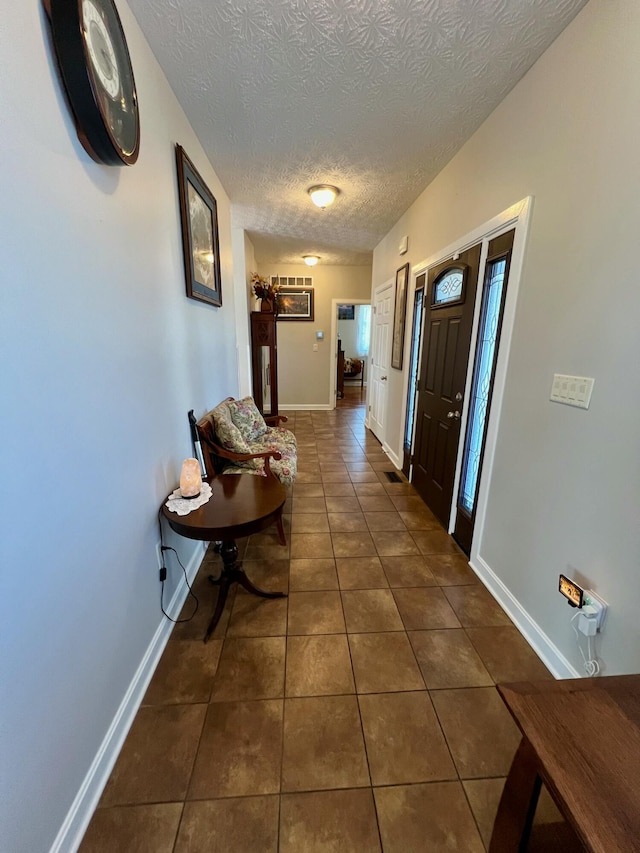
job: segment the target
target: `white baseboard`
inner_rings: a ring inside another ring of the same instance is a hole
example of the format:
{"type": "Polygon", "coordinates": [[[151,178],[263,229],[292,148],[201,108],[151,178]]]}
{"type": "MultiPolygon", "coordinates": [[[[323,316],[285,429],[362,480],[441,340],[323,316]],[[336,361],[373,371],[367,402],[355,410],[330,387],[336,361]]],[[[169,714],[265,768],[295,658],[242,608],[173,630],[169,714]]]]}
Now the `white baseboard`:
{"type": "MultiPolygon", "coordinates": [[[[80,845],[104,789],[171,633],[174,624],[163,616],[91,765],[64,821],[48,853],[75,853],[80,845]]],[[[166,611],[174,618],[178,617],[188,592],[184,579],[177,587],[166,611]]],[[[186,567],[189,585],[197,573],[205,553],[203,548],[197,546],[186,567]]]]}
{"type": "Polygon", "coordinates": [[[279,404],[279,411],[292,411],[294,410],[301,411],[332,410],[334,408],[329,404],[279,404]]]}
{"type": "Polygon", "coordinates": [[[396,453],[394,453],[389,445],[385,442],[381,447],[398,471],[402,469],[402,460],[400,460],[396,453]]]}
{"type": "Polygon", "coordinates": [[[579,678],[580,674],[560,651],[485,561],[477,554],[471,563],[471,567],[494,597],[513,621],[515,625],[556,679],[579,678]]]}

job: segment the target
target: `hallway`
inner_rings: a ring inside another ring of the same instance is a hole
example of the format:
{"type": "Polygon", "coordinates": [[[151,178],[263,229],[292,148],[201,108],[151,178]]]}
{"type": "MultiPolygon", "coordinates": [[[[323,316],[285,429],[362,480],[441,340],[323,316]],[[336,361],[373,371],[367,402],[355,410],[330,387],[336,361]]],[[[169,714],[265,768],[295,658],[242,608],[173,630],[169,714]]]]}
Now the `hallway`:
{"type": "MultiPolygon", "coordinates": [[[[194,620],[176,625],[81,847],[82,853],[135,850],[144,853],[277,853],[343,853],[482,852],[487,847],[497,803],[519,736],[493,685],[498,681],[550,678],[548,672],[467,565],[466,559],[406,482],[390,483],[384,473],[394,468],[364,425],[364,402],[346,399],[335,412],[292,412],[288,420],[298,439],[299,473],[284,510],[288,546],[279,546],[274,529],[241,542],[247,573],[262,587],[289,590],[289,599],[260,600],[241,591],[231,596],[213,639],[205,646],[201,640],[212,609],[212,589],[206,578],[220,559],[210,548],[193,587],[201,603],[194,620]]],[[[547,796],[539,808],[539,838],[556,832],[558,816],[547,796]]],[[[529,849],[559,849],[554,843],[529,849]]],[[[188,598],[182,616],[192,613],[188,598]]]]}

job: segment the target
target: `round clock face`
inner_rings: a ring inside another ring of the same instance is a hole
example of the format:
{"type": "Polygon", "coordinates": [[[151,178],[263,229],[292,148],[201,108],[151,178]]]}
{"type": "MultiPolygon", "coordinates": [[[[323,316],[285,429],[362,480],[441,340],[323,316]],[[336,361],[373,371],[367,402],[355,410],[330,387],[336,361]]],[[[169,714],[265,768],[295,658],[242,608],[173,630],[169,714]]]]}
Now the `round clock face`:
{"type": "Polygon", "coordinates": [[[140,132],[137,97],[132,67],[122,26],[113,0],[50,0],[50,14],[54,44],[66,89],[76,122],[79,138],[90,155],[99,162],[110,165],[133,164],[138,158],[140,132]]]}
{"type": "Polygon", "coordinates": [[[89,55],[97,79],[110,97],[116,99],[120,91],[120,76],[114,47],[109,32],[101,15],[92,0],[83,0],[82,8],[84,32],[89,55]]]}

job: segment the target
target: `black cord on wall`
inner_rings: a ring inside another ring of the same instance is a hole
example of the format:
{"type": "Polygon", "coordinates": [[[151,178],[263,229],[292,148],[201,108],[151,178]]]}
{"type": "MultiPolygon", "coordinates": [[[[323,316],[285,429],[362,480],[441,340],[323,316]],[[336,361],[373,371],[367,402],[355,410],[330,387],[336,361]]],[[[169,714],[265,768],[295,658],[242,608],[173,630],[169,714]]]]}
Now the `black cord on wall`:
{"type": "Polygon", "coordinates": [[[162,565],[160,569],[161,593],[161,610],[165,617],[175,624],[187,622],[192,620],[197,612],[199,606],[199,602],[192,589],[189,583],[186,570],[180,559],[178,554],[175,548],[164,545],[163,531],[161,511],[158,512],[158,520],[160,535],[160,549],[162,557],[162,565]],[[172,551],[175,555],[178,562],[183,571],[186,585],[189,591],[189,595],[195,600],[195,607],[192,614],[189,617],[181,619],[174,619],[165,611],[163,602],[164,588],[167,575],[167,569],[165,565],[164,557],[165,551],[172,551]]]}

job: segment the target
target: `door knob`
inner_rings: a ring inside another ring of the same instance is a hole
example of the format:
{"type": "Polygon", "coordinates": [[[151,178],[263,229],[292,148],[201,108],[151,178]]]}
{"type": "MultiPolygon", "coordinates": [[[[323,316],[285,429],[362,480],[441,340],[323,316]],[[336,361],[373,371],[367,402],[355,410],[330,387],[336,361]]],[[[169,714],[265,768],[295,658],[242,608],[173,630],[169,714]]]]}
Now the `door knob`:
{"type": "Polygon", "coordinates": [[[381,376],[380,379],[382,381],[386,381],[388,377],[385,375],[386,376],[381,376]]]}
{"type": "Polygon", "coordinates": [[[448,419],[452,419],[459,420],[460,418],[460,413],[457,409],[454,413],[454,411],[450,411],[446,414],[448,419]]]}

